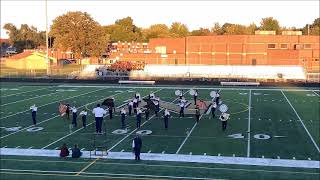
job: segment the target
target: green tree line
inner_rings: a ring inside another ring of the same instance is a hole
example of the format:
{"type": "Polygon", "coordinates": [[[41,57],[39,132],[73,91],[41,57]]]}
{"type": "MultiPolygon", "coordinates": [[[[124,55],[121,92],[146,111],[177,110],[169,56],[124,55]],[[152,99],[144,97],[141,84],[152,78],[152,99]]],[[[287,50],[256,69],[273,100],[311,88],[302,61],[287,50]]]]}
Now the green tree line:
{"type": "MultiPolygon", "coordinates": [[[[116,20],[114,24],[103,26],[96,21],[86,12],[74,11],[76,12],[69,12],[55,18],[49,32],[50,40],[50,46],[64,50],[70,50],[76,54],[76,57],[97,56],[101,55],[105,50],[109,42],[125,41],[130,42],[134,41],[139,42],[147,42],[152,38],[164,38],[171,37],[173,38],[191,36],[229,35],[252,35],[257,30],[267,30],[274,31],[278,34],[285,30],[301,30],[303,34],[318,35],[320,34],[320,18],[315,19],[313,23],[309,25],[309,33],[308,30],[308,24],[301,28],[291,27],[292,28],[282,27],[278,21],[272,17],[267,17],[262,19],[259,25],[253,23],[247,26],[239,24],[228,23],[220,24],[215,22],[211,28],[200,28],[196,30],[190,31],[186,24],[178,22],[174,22],[169,26],[162,24],[154,24],[147,28],[142,28],[135,25],[131,16],[116,20]]],[[[24,24],[19,28],[10,23],[4,25],[4,29],[7,31],[11,45],[15,46],[20,52],[24,49],[28,49],[37,47],[40,45],[45,45],[45,32],[37,30],[35,27],[24,24]]]]}

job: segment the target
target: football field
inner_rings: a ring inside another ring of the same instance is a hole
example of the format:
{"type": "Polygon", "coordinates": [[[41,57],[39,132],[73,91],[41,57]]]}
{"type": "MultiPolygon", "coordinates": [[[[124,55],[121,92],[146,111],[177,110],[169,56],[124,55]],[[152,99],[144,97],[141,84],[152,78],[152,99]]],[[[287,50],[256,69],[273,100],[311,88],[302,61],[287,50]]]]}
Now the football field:
{"type": "Polygon", "coordinates": [[[1,179],[21,179],[26,177],[30,179],[114,179],[319,179],[320,159],[320,116],[319,112],[320,96],[319,90],[315,88],[246,87],[174,86],[157,86],[68,84],[1,83],[1,102],[0,119],[1,135],[0,139],[1,157],[1,179]],[[227,105],[230,117],[226,131],[222,131],[221,123],[217,116],[221,114],[217,108],[214,119],[209,111],[203,110],[198,124],[193,113],[186,113],[185,117],[180,118],[177,110],[179,100],[174,91],[179,89],[183,90],[184,96],[190,104],[186,111],[193,112],[193,97],[189,93],[189,89],[197,89],[199,94],[198,99],[203,101],[208,109],[211,100],[210,91],[220,91],[221,103],[227,105]],[[119,109],[127,106],[128,100],[132,99],[137,92],[146,97],[152,92],[160,98],[161,111],[157,117],[152,111],[148,119],[143,115],[140,129],[136,128],[136,116],[126,116],[127,131],[121,130],[121,123],[119,109]],[[104,127],[106,134],[100,135],[95,135],[95,125],[94,116],[90,113],[96,105],[111,97],[115,98],[115,104],[117,111],[112,119],[106,114],[104,127]],[[78,117],[78,126],[74,128],[70,127],[72,116],[69,120],[59,115],[58,108],[60,102],[68,103],[77,107],[79,112],[84,109],[88,110],[87,128],[83,128],[80,115],[78,117]],[[84,153],[83,159],[60,159],[58,150],[64,142],[71,148],[77,143],[84,153]],[[135,161],[132,152],[132,141],[137,132],[142,134],[143,143],[141,161],[135,161]],[[171,116],[168,130],[164,128],[163,108],[170,107],[171,116]],[[38,107],[37,118],[37,125],[33,127],[30,108],[34,103],[38,107]],[[100,156],[104,153],[100,151],[96,155],[92,152],[99,143],[104,145],[109,153],[107,156],[100,156]]]}

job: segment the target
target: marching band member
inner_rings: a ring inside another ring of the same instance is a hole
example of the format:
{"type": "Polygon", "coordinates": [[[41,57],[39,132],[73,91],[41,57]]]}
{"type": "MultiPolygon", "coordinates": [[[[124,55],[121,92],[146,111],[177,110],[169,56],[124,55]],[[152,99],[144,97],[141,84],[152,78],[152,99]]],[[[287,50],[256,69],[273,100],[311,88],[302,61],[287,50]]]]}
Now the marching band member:
{"type": "Polygon", "coordinates": [[[101,109],[100,104],[97,104],[97,107],[93,109],[92,113],[95,115],[96,127],[96,133],[101,133],[102,129],[101,126],[102,128],[103,115],[107,113],[106,112],[102,107],[101,109]]]}
{"type": "Polygon", "coordinates": [[[108,108],[109,116],[110,119],[112,119],[113,115],[112,117],[113,113],[113,109],[110,105],[108,108]]]}
{"type": "Polygon", "coordinates": [[[195,109],[196,122],[198,123],[200,118],[200,110],[198,104],[195,109]]]}
{"type": "Polygon", "coordinates": [[[218,91],[216,94],[216,99],[215,97],[216,103],[217,104],[219,104],[220,95],[218,91]]]}
{"type": "Polygon", "coordinates": [[[179,117],[184,117],[184,109],[185,105],[184,101],[181,101],[179,104],[180,108],[179,117]]]}
{"type": "Polygon", "coordinates": [[[122,129],[125,129],[126,127],[125,123],[126,111],[124,108],[121,108],[121,112],[120,110],[121,115],[121,119],[122,129]]]}
{"type": "Polygon", "coordinates": [[[221,120],[222,124],[222,130],[225,131],[227,127],[227,121],[229,118],[230,114],[224,113],[222,113],[219,118],[221,120]]]}
{"type": "Polygon", "coordinates": [[[133,105],[133,101],[131,100],[128,104],[129,116],[131,116],[132,112],[133,105]]]}
{"type": "Polygon", "coordinates": [[[199,91],[195,90],[194,97],[194,105],[196,105],[197,100],[198,92],[199,91]]]}
{"type": "Polygon", "coordinates": [[[138,130],[140,128],[141,122],[141,118],[142,110],[141,112],[140,108],[137,108],[136,118],[137,122],[136,125],[138,130]]]}
{"type": "Polygon", "coordinates": [[[211,108],[212,118],[216,117],[215,116],[215,111],[217,107],[217,106],[216,102],[213,102],[211,108]]]}
{"type": "Polygon", "coordinates": [[[170,115],[170,111],[169,113],[168,109],[165,109],[164,114],[164,121],[166,131],[168,127],[168,122],[170,115]]]}
{"type": "Polygon", "coordinates": [[[77,110],[75,106],[71,108],[73,119],[72,120],[72,124],[75,126],[73,127],[77,127],[77,110]]]}
{"type": "Polygon", "coordinates": [[[65,111],[67,119],[69,120],[70,118],[70,105],[69,104],[65,105],[67,106],[66,111],[65,111]]]}
{"type": "Polygon", "coordinates": [[[36,124],[36,119],[37,107],[34,105],[36,104],[33,105],[30,107],[32,114],[33,125],[35,126],[36,124]]]}
{"type": "Polygon", "coordinates": [[[82,115],[82,120],[83,128],[86,128],[86,122],[87,116],[87,112],[84,108],[83,111],[81,111],[79,115],[82,115]]]}
{"type": "Polygon", "coordinates": [[[134,113],[136,114],[137,113],[138,103],[138,99],[135,97],[133,100],[133,105],[134,113]]]}

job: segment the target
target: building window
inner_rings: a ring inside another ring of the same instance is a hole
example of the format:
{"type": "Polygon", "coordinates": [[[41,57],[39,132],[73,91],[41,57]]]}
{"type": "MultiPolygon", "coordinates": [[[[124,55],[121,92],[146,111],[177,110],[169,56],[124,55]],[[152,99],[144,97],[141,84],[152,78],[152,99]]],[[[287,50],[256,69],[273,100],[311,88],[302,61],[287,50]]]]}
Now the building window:
{"type": "Polygon", "coordinates": [[[311,49],[311,44],[304,44],[304,49],[311,49]]]}
{"type": "Polygon", "coordinates": [[[276,44],[268,44],[268,49],[275,49],[276,48],[276,44]]]}
{"type": "Polygon", "coordinates": [[[288,49],[288,44],[281,44],[280,47],[282,49],[288,49]]]}

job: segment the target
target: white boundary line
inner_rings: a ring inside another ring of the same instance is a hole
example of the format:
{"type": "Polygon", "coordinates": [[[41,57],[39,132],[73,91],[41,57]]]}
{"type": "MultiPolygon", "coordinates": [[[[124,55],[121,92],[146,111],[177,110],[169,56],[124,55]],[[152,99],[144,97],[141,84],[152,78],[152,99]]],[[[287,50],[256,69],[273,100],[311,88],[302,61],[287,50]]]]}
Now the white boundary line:
{"type": "Polygon", "coordinates": [[[37,96],[30,98],[24,99],[17,101],[12,102],[4,104],[1,104],[0,106],[4,106],[17,103],[20,102],[26,101],[27,100],[34,99],[46,96],[55,94],[60,93],[62,92],[53,92],[55,93],[46,94],[38,96],[37,96]]]}
{"type": "Polygon", "coordinates": [[[16,95],[18,95],[26,93],[38,91],[51,88],[53,87],[51,86],[48,87],[39,89],[28,91],[21,92],[19,93],[11,94],[6,96],[2,96],[1,98],[8,97],[16,95]]]}
{"type": "MultiPolygon", "coordinates": [[[[174,162],[189,162],[198,163],[221,164],[248,165],[281,167],[307,168],[314,169],[320,169],[320,161],[310,160],[304,160],[282,159],[258,158],[236,157],[217,156],[203,155],[168,154],[154,153],[142,153],[141,156],[143,160],[159,161],[174,162]]],[[[38,149],[27,149],[5,148],[0,148],[1,156],[23,156],[48,157],[53,157],[58,158],[59,156],[60,150],[38,149]]],[[[131,152],[109,152],[107,156],[96,156],[91,154],[91,158],[112,159],[132,160],[133,156],[131,152]]],[[[80,157],[85,159],[90,158],[90,151],[82,151],[83,155],[80,157]]]]}
{"type": "MultiPolygon", "coordinates": [[[[75,177],[77,176],[82,177],[92,177],[101,178],[110,176],[114,178],[128,178],[128,177],[136,179],[147,178],[161,178],[180,179],[189,179],[196,180],[200,179],[207,180],[219,180],[217,179],[208,178],[192,177],[170,176],[157,175],[141,174],[133,174],[113,173],[100,173],[86,172],[82,172],[81,175],[74,175],[75,171],[53,171],[33,170],[26,170],[8,169],[0,169],[0,171],[5,171],[2,173],[6,173],[27,174],[37,174],[47,176],[71,176],[75,177]],[[91,176],[94,175],[96,176],[91,176]]],[[[221,180],[223,179],[218,179],[221,180]]]]}
{"type": "Polygon", "coordinates": [[[299,120],[307,133],[314,145],[318,152],[319,154],[320,152],[320,150],[318,146],[313,138],[306,127],[302,120],[293,106],[286,96],[283,91],[281,91],[283,95],[293,110],[296,115],[299,119],[299,120]]]}
{"type": "Polygon", "coordinates": [[[251,131],[250,133],[251,129],[251,90],[249,90],[249,100],[248,115],[248,129],[247,134],[248,138],[247,151],[247,156],[249,159],[250,155],[250,143],[251,133],[250,135],[251,131]]]}
{"type": "MultiPolygon", "coordinates": [[[[133,130],[123,138],[115,144],[110,148],[107,150],[110,151],[118,145],[132,134],[138,129],[136,128],[133,130]]],[[[154,117],[155,117],[155,114],[151,116],[148,120],[143,123],[142,123],[140,127],[141,127],[148,122],[154,117]]],[[[172,101],[172,102],[176,101],[178,98],[177,98],[172,101]]],[[[157,113],[159,113],[164,109],[162,109],[157,113]]],[[[163,89],[161,89],[157,91],[155,92],[157,92],[161,90],[163,89]]],[[[187,90],[186,94],[188,92],[187,90]]]]}
{"type": "MultiPolygon", "coordinates": [[[[181,144],[176,152],[176,154],[178,154],[185,143],[191,134],[198,123],[196,122],[192,128],[189,132],[187,136],[186,136],[184,140],[181,144]]],[[[200,120],[204,114],[202,114],[199,119],[200,120]]]]}
{"type": "MultiPolygon", "coordinates": [[[[293,171],[285,171],[279,170],[271,171],[273,170],[255,169],[234,168],[215,167],[199,166],[180,165],[160,164],[150,164],[138,163],[140,164],[132,163],[111,162],[96,162],[96,164],[101,165],[108,165],[129,166],[138,166],[155,167],[176,168],[195,169],[216,170],[229,170],[236,171],[255,172],[276,173],[298,174],[305,174],[318,175],[318,173],[317,172],[313,172],[293,171]]],[[[82,164],[86,164],[89,162],[85,161],[72,160],[68,161],[50,160],[45,160],[25,159],[18,159],[6,158],[2,158],[1,161],[5,161],[26,162],[30,162],[51,163],[57,163],[82,164]]]]}
{"type": "MultiPolygon", "coordinates": [[[[51,143],[41,148],[42,149],[44,149],[62,140],[62,139],[66,139],[64,138],[68,137],[73,134],[85,128],[83,127],[80,128],[75,131],[73,131],[73,132],[66,135],[51,143]]],[[[125,93],[125,91],[123,92],[114,94],[107,97],[106,98],[114,97],[115,96],[125,93]]],[[[87,125],[88,126],[89,126],[94,123],[96,122],[92,122],[87,125]]],[[[103,116],[105,117],[108,115],[103,116]]],[[[118,105],[117,109],[119,107],[118,105]]]]}
{"type": "MultiPolygon", "coordinates": [[[[101,89],[100,89],[88,92],[74,96],[69,97],[64,99],[62,99],[52,102],[39,106],[38,107],[38,108],[43,107],[47,105],[52,104],[58,102],[64,101],[65,100],[70,99],[81,96],[92,93],[102,90],[107,89],[105,88],[101,89]]],[[[0,119],[4,119],[15,115],[23,113],[29,111],[29,109],[28,109],[24,111],[23,111],[13,114],[3,117],[0,118],[0,119]]]]}
{"type": "Polygon", "coordinates": [[[205,90],[213,90],[217,89],[226,90],[256,90],[269,91],[267,90],[274,91],[299,91],[303,92],[306,91],[310,91],[314,90],[315,91],[320,91],[314,88],[307,89],[281,88],[252,88],[234,87],[221,87],[217,86],[213,87],[198,87],[192,86],[188,87],[181,85],[183,86],[160,86],[162,85],[156,86],[108,86],[104,85],[98,86],[82,86],[74,85],[76,86],[70,85],[60,85],[57,87],[96,87],[115,88],[128,88],[147,89],[161,88],[164,89],[175,89],[173,88],[181,89],[185,89],[189,90],[193,88],[205,90]]]}

